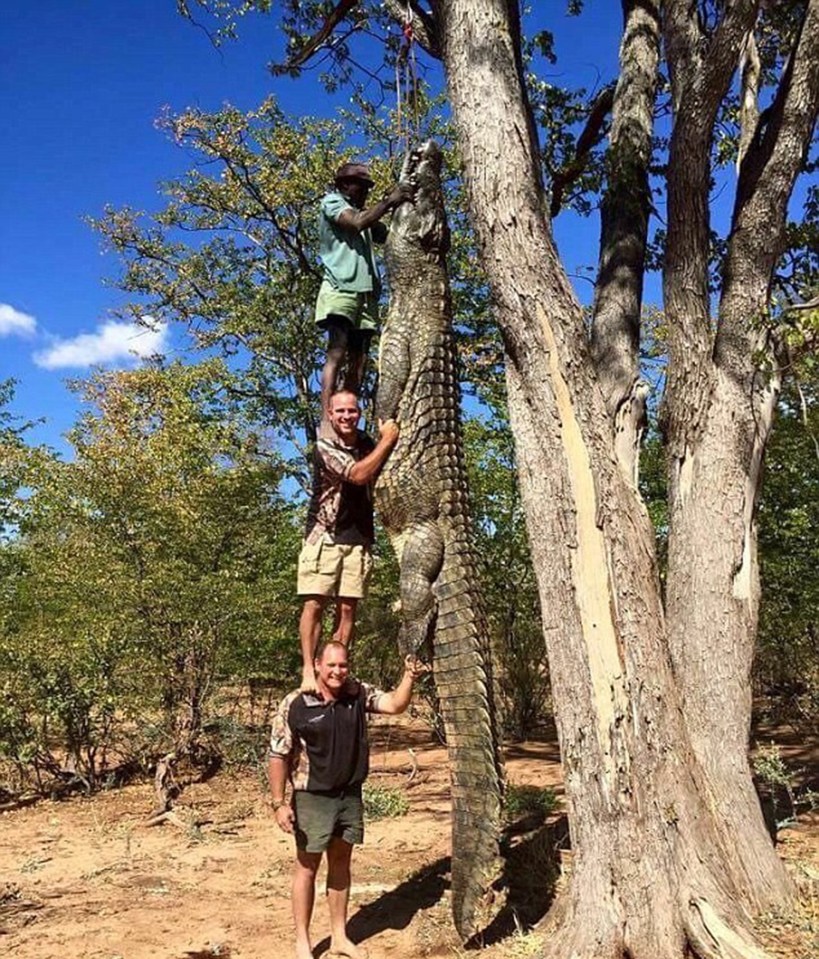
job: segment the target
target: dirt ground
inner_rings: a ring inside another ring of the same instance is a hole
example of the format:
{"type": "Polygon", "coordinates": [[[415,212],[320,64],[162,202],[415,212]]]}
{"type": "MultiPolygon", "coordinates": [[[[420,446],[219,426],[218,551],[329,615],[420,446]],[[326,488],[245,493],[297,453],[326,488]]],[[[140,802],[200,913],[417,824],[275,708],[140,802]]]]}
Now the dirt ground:
{"type": "MultiPolygon", "coordinates": [[[[227,771],[206,782],[187,785],[178,804],[180,822],[147,827],[145,820],[154,800],[151,784],[134,785],[86,798],[79,797],[4,811],[0,817],[0,954],[26,959],[203,959],[216,956],[249,959],[290,954],[292,942],[289,897],[292,840],[276,828],[257,777],[227,771]]],[[[411,808],[407,816],[368,823],[365,844],[355,852],[350,914],[350,937],[364,944],[371,959],[458,955],[460,947],[449,920],[448,864],[449,812],[446,753],[429,742],[429,733],[417,721],[377,719],[371,783],[405,787],[411,808]],[[412,748],[417,759],[417,772],[409,784],[412,748]]],[[[549,861],[571,861],[559,811],[542,830],[526,832],[524,823],[513,838],[510,873],[518,878],[516,914],[531,922],[543,915],[549,904],[552,883],[525,881],[549,871],[549,861]]],[[[819,956],[819,899],[808,891],[797,916],[766,919],[759,930],[774,955],[796,959],[819,956]]],[[[561,773],[554,742],[527,742],[507,749],[507,772],[510,783],[548,785],[561,795],[561,773]]],[[[780,837],[780,849],[802,881],[819,878],[819,816],[800,821],[780,837]]],[[[494,958],[537,955],[539,932],[527,933],[509,917],[491,932],[488,953],[494,958]]],[[[313,926],[316,957],[327,951],[327,910],[319,895],[313,926]]],[[[803,750],[789,744],[798,761],[803,750]]]]}

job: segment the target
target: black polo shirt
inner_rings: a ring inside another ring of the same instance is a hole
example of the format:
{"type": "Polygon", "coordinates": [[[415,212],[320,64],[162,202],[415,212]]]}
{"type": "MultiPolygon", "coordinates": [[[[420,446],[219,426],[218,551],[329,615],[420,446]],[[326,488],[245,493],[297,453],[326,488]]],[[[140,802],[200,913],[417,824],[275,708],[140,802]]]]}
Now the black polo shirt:
{"type": "Polygon", "coordinates": [[[366,684],[351,681],[337,700],[324,701],[318,694],[293,692],[282,702],[271,739],[271,753],[290,758],[294,788],[317,792],[334,791],[364,782],[369,770],[369,755],[366,713],[376,711],[381,691],[366,684]]]}

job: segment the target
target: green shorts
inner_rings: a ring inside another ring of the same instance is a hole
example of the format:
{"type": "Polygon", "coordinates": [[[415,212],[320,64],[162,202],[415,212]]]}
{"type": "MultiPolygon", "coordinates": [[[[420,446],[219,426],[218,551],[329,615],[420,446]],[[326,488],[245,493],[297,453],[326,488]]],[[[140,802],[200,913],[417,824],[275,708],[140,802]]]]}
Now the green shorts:
{"type": "Polygon", "coordinates": [[[356,330],[373,333],[377,330],[379,317],[378,296],[373,292],[356,292],[337,290],[328,281],[323,280],[316,303],[315,320],[318,325],[322,326],[330,315],[346,317],[356,330]]]}
{"type": "Polygon", "coordinates": [[[293,795],[293,807],[295,815],[295,836],[297,848],[309,853],[320,853],[326,850],[332,837],[338,837],[352,845],[363,842],[364,832],[362,788],[360,783],[341,790],[326,792],[310,792],[297,789],[293,795]]]}

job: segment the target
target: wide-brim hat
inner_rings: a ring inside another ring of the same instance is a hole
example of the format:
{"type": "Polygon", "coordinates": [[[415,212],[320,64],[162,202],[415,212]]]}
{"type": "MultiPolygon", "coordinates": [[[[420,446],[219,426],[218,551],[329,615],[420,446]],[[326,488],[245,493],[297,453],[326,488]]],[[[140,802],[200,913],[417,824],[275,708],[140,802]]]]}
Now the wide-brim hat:
{"type": "Polygon", "coordinates": [[[335,182],[338,183],[347,180],[358,180],[367,183],[371,188],[374,184],[374,181],[370,175],[369,170],[367,165],[363,163],[345,163],[338,168],[335,177],[335,182]]]}

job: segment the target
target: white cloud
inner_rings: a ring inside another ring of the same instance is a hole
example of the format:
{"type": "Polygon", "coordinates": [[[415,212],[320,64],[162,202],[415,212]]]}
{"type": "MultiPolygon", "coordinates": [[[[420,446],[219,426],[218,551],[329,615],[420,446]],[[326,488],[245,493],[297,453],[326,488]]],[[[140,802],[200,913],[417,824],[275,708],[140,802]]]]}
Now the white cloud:
{"type": "MultiPolygon", "coordinates": [[[[138,359],[165,352],[167,348],[168,333],[167,324],[159,323],[147,328],[133,323],[113,321],[108,321],[98,326],[94,333],[85,333],[69,339],[55,338],[49,347],[34,354],[34,362],[42,368],[50,370],[62,368],[81,368],[96,364],[105,364],[120,361],[132,362],[138,359]]],[[[146,316],[145,320],[150,322],[153,318],[146,316]]]]}
{"type": "Polygon", "coordinates": [[[8,304],[0,303],[0,336],[18,335],[27,336],[34,334],[37,325],[34,317],[18,310],[8,304]]]}

